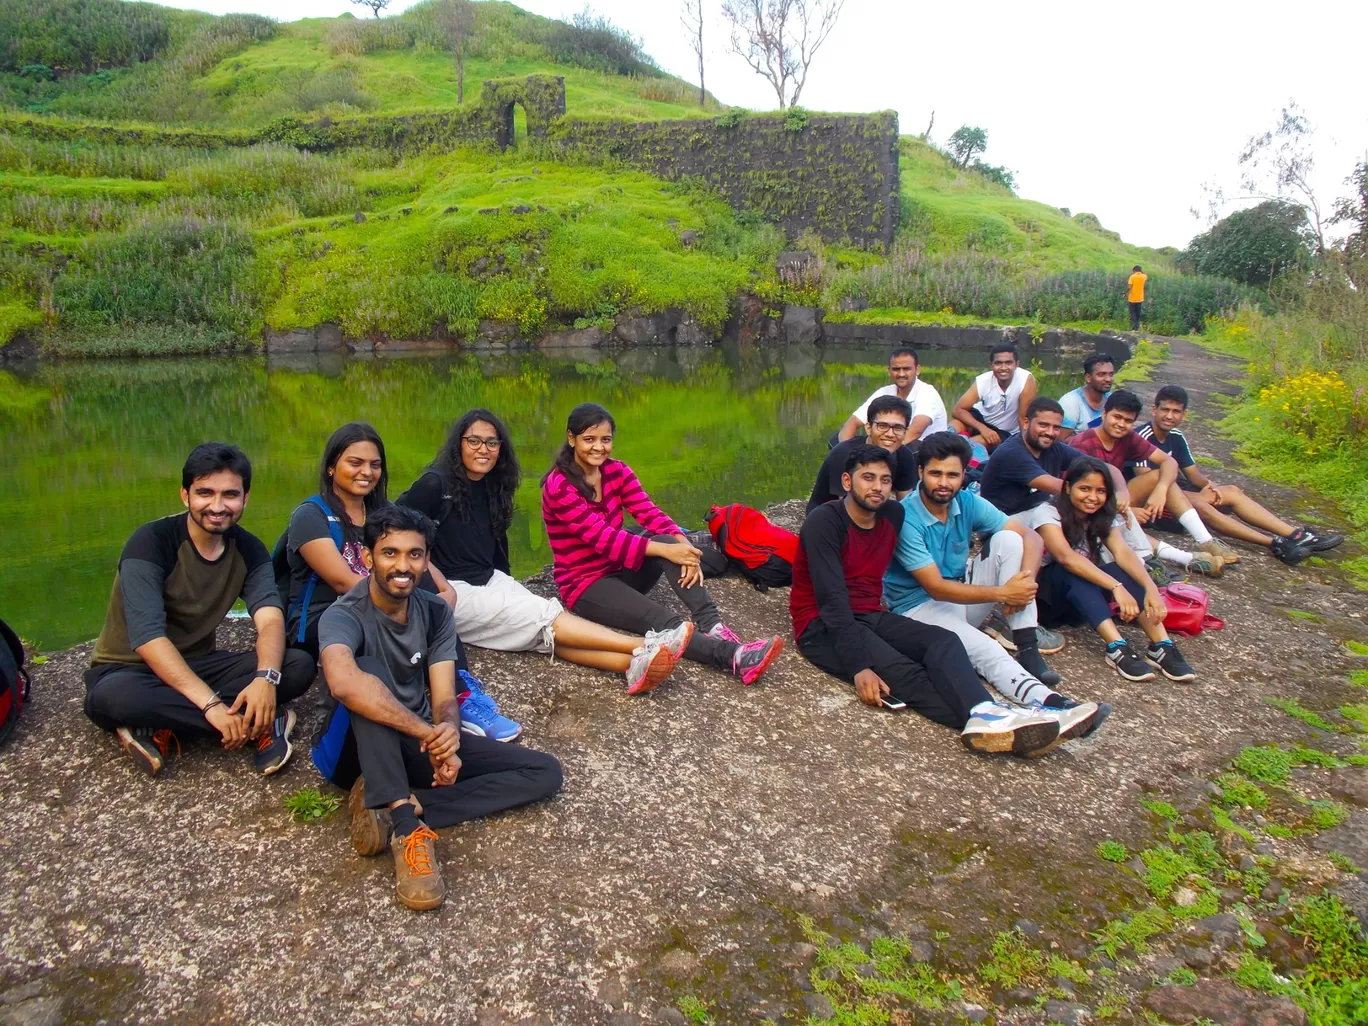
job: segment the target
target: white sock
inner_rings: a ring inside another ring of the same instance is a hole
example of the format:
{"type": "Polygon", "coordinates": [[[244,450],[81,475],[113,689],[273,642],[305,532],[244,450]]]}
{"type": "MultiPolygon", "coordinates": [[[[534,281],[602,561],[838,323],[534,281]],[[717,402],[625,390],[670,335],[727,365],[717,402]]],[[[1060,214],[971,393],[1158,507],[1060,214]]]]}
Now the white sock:
{"type": "Polygon", "coordinates": [[[1178,518],[1180,524],[1196,541],[1200,545],[1212,541],[1212,536],[1200,519],[1198,512],[1194,509],[1190,509],[1178,518]]]}
{"type": "Polygon", "coordinates": [[[1160,558],[1186,567],[1190,564],[1194,557],[1191,553],[1177,548],[1161,540],[1158,544],[1157,554],[1160,558]]]}

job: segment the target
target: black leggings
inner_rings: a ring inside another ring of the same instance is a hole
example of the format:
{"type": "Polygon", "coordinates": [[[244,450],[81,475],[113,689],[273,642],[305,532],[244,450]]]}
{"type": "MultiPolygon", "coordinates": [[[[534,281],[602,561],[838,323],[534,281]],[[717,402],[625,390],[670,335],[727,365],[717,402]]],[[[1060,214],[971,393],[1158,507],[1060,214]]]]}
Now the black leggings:
{"type": "MultiPolygon", "coordinates": [[[[721,617],[707,589],[701,585],[686,589],[680,586],[681,566],[661,557],[647,557],[638,570],[625,569],[596,580],[577,599],[570,612],[594,622],[636,634],[643,634],[649,630],[669,630],[680,625],[684,618],[647,596],[662,576],[689,610],[697,628],[685,653],[686,658],[732,673],[736,645],[707,636],[705,632],[721,622],[721,617]]],[[[678,543],[672,536],[654,536],[652,540],[664,543],[678,543]]]]}
{"type": "MultiPolygon", "coordinates": [[[[1110,606],[1110,591],[1069,571],[1057,563],[1051,563],[1041,569],[1038,578],[1037,607],[1041,623],[1049,626],[1076,625],[1080,615],[1095,630],[1103,623],[1114,618],[1110,606]]],[[[1114,563],[1100,565],[1103,571],[1125,586],[1144,611],[1145,589],[1143,584],[1136,580],[1114,563]]]]}
{"type": "MultiPolygon", "coordinates": [[[[85,672],[86,694],[83,711],[100,727],[111,732],[121,726],[164,728],[189,736],[197,735],[219,737],[219,731],[208,723],[202,711],[187,698],[159,679],[149,666],[142,664],[98,664],[85,672]]],[[[259,663],[255,650],[243,653],[217,652],[186,659],[187,666],[229,706],[255,678],[259,663]]],[[[286,649],[281,670],[282,679],[275,692],[278,709],[306,692],[315,677],[315,661],[299,649],[286,649]]]]}
{"type": "MultiPolygon", "coordinates": [[[[959,638],[949,630],[886,612],[855,614],[855,622],[848,630],[860,633],[867,656],[873,660],[871,668],[888,686],[892,696],[933,721],[962,731],[975,705],[992,699],[979,679],[959,638]]],[[[839,659],[833,635],[819,618],[809,625],[797,642],[800,653],[818,668],[852,684],[855,676],[839,659]]]]}

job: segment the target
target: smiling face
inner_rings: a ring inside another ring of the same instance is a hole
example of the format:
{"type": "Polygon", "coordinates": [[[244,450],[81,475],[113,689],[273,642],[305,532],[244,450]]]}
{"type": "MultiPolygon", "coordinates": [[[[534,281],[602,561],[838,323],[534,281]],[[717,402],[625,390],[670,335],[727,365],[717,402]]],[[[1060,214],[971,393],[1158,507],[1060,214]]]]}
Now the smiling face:
{"type": "Polygon", "coordinates": [[[362,499],[372,491],[380,481],[384,468],[378,447],[371,441],[361,441],[348,446],[329,469],[334,491],[340,496],[362,499]]]}
{"type": "Polygon", "coordinates": [[[992,372],[1000,387],[1006,389],[1011,383],[1019,364],[1018,357],[1008,352],[1000,352],[993,355],[991,362],[992,372]]]}
{"type": "Polygon", "coordinates": [[[1062,415],[1056,412],[1047,410],[1040,410],[1027,424],[1025,440],[1029,448],[1036,452],[1043,452],[1053,445],[1062,426],[1062,415]]]}
{"type": "Polygon", "coordinates": [[[389,532],[377,540],[373,549],[363,550],[363,558],[370,571],[371,586],[379,588],[382,593],[394,600],[404,600],[412,594],[428,565],[427,547],[423,535],[416,531],[400,531],[389,532]]]}
{"type": "Polygon", "coordinates": [[[866,424],[866,428],[871,442],[890,452],[896,452],[904,443],[908,424],[901,414],[893,411],[885,410],[876,415],[875,419],[866,424]]]}
{"type": "Polygon", "coordinates": [[[493,470],[498,461],[502,440],[496,428],[485,420],[476,420],[470,425],[461,441],[461,459],[468,478],[473,481],[477,481],[493,470]]]}
{"type": "Polygon", "coordinates": [[[1086,474],[1067,489],[1069,499],[1074,509],[1086,516],[1094,514],[1104,506],[1108,497],[1108,484],[1104,475],[1095,471],[1086,474]]]}
{"type": "Polygon", "coordinates": [[[1103,430],[1111,439],[1120,440],[1130,433],[1136,418],[1134,413],[1117,409],[1113,409],[1104,414],[1102,425],[1103,430]]]}
{"type": "Polygon", "coordinates": [[[589,428],[577,435],[567,432],[567,440],[573,449],[576,461],[587,470],[597,470],[611,457],[613,442],[612,425],[606,420],[589,428]]]}
{"type": "Polygon", "coordinates": [[[182,488],[180,495],[192,521],[207,534],[216,535],[225,534],[241,517],[248,497],[242,479],[237,473],[229,470],[222,470],[193,480],[189,489],[182,488]]]}
{"type": "Polygon", "coordinates": [[[1172,400],[1165,400],[1152,408],[1152,418],[1154,422],[1165,434],[1178,428],[1182,423],[1185,417],[1186,407],[1172,400]]]}
{"type": "Polygon", "coordinates": [[[923,501],[939,506],[947,505],[962,488],[964,476],[964,466],[958,456],[951,456],[943,459],[932,460],[920,469],[920,487],[923,501]]]}
{"type": "Polygon", "coordinates": [[[891,358],[888,369],[890,378],[897,388],[900,395],[906,393],[916,381],[918,369],[917,360],[908,355],[899,355],[891,358]]]}
{"type": "Polygon", "coordinates": [[[843,474],[843,485],[852,498],[856,505],[869,512],[876,512],[892,495],[892,472],[888,464],[881,461],[861,465],[854,468],[852,473],[843,474]]]}

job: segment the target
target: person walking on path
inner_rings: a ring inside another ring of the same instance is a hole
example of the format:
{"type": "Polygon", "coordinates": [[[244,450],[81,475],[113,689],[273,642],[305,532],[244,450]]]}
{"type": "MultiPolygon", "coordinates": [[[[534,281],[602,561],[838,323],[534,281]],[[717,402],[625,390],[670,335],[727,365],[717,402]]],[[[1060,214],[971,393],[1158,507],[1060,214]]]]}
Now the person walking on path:
{"type": "Polygon", "coordinates": [[[227,751],[254,745],[256,769],[266,776],[278,772],[290,758],[296,713],[283,707],[307,691],[315,675],[315,661],[306,652],[285,647],[285,623],[269,552],[261,541],[238,526],[249,496],[252,478],[251,462],[238,447],[210,441],[194,448],[183,466],[180,498],[187,511],[142,525],[130,537],[121,554],[103,626],[86,673],[85,713],[97,725],[116,734],[125,751],[146,774],[157,775],[181,735],[216,737],[227,751]],[[238,598],[244,601],[258,633],[254,652],[218,652],[215,632],[238,598]]]}
{"type": "Polygon", "coordinates": [[[662,576],[690,613],[696,626],[682,655],[739,678],[744,685],[754,683],[783,649],[783,639],[777,636],[745,643],[725,624],[703,582],[701,551],[688,542],[683,530],[652,502],[629,465],[612,458],[615,422],[610,413],[597,403],[582,403],[569,412],[566,439],[542,482],[542,509],[553,560],[553,575],[565,606],[586,620],[638,634],[676,631],[684,619],[648,596],[662,576]],[[646,534],[624,530],[624,512],[631,514],[646,534]]]}
{"type": "Polygon", "coordinates": [[[454,625],[463,643],[499,651],[551,653],[569,662],[625,675],[628,694],[644,694],[656,688],[673,670],[691,640],[695,625],[684,621],[669,631],[647,631],[645,636],[620,633],[567,612],[558,600],[540,597],[511,576],[508,537],[521,473],[513,442],[502,420],[486,409],[474,409],[461,416],[426,471],[400,498],[398,503],[423,512],[438,525],[431,561],[454,586],[454,625]]]}
{"type": "Polygon", "coordinates": [[[910,708],[931,720],[959,731],[964,745],[974,751],[1040,755],[1056,746],[1061,738],[1059,715],[1036,708],[1014,708],[994,702],[978,677],[960,639],[952,631],[894,614],[882,608],[883,580],[905,519],[903,506],[891,497],[893,473],[888,452],[878,446],[863,446],[848,456],[844,498],[823,504],[807,516],[801,530],[790,598],[790,612],[799,652],[816,667],[854,686],[861,702],[875,707],[910,708]]]}
{"type": "Polygon", "coordinates": [[[396,898],[409,909],[428,910],[441,906],[446,890],[436,858],[434,830],[550,797],[560,790],[564,779],[558,761],[549,755],[474,734],[462,735],[457,671],[458,643],[449,608],[439,597],[418,589],[435,531],[433,523],[419,512],[389,504],[368,516],[363,535],[364,556],[370,574],[323,612],[319,629],[322,667],[331,696],[349,712],[360,776],[352,781],[333,780],[340,786],[350,786],[351,840],[358,855],[377,855],[389,847],[394,861],[396,898]]]}
{"type": "Polygon", "coordinates": [[[1130,319],[1131,331],[1140,331],[1142,309],[1145,299],[1145,289],[1148,276],[1142,270],[1141,265],[1136,264],[1127,280],[1127,296],[1130,319]]]}

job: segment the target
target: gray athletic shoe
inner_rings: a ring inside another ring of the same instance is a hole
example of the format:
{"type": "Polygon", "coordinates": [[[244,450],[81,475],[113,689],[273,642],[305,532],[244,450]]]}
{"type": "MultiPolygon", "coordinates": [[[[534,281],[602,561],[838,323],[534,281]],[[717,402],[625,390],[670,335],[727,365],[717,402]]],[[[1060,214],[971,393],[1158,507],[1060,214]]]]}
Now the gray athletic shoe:
{"type": "Polygon", "coordinates": [[[1013,630],[1007,623],[1005,618],[1001,612],[994,610],[980,628],[985,633],[996,640],[1006,651],[1016,653],[1017,647],[1013,639],[1013,630]]]}
{"type": "Polygon", "coordinates": [[[970,750],[991,753],[1008,753],[1029,757],[1043,754],[1057,745],[1060,729],[1058,717],[1034,707],[1020,708],[994,702],[982,702],[971,710],[971,715],[961,734],[962,743],[970,750]]]}

